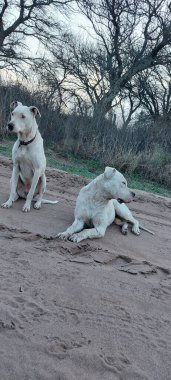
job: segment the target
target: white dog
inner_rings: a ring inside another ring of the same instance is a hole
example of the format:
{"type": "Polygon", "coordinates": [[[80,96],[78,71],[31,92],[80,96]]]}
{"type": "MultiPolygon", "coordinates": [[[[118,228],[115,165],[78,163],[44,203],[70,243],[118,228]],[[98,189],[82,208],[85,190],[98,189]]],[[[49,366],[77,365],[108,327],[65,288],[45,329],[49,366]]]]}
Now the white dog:
{"type": "Polygon", "coordinates": [[[17,200],[20,197],[26,199],[26,201],[23,207],[23,211],[26,212],[30,211],[31,203],[32,199],[37,202],[33,206],[37,209],[41,208],[41,203],[49,203],[53,204],[59,201],[51,201],[43,199],[42,198],[46,188],[46,178],[45,174],[46,162],[43,145],[43,140],[38,129],[38,126],[35,118],[37,114],[40,116],[39,110],[34,106],[29,107],[25,106],[20,102],[13,102],[11,105],[12,110],[11,119],[7,126],[8,130],[17,134],[18,138],[13,147],[12,153],[13,165],[13,169],[11,181],[11,189],[8,201],[1,206],[5,208],[10,208],[13,202],[17,200]],[[36,200],[32,198],[36,196],[36,200]]]}
{"type": "Polygon", "coordinates": [[[116,199],[127,203],[131,201],[135,195],[134,193],[127,188],[127,182],[123,175],[115,169],[110,167],[106,167],[105,172],[97,177],[87,185],[82,188],[77,198],[75,212],[75,219],[72,225],[64,232],[57,234],[59,238],[66,240],[68,239],[75,242],[79,242],[88,238],[99,238],[104,236],[107,227],[115,221],[118,224],[122,226],[122,233],[126,234],[128,230],[128,222],[132,223],[132,232],[138,236],[140,233],[140,228],[144,229],[150,233],[152,232],[139,225],[138,221],[134,219],[128,207],[123,203],[120,204],[116,199]],[[91,227],[84,229],[85,226],[91,227]],[[114,218],[117,214],[118,218],[114,218]]]}

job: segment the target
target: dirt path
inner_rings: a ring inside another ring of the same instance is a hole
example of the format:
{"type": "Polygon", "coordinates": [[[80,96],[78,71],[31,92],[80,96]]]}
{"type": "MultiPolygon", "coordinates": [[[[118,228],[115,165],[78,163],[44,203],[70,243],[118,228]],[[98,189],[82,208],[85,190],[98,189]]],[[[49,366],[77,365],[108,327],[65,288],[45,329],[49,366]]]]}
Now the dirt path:
{"type": "MultiPolygon", "coordinates": [[[[138,238],[130,233],[126,237],[122,236],[117,226],[110,226],[104,239],[84,242],[77,244],[48,238],[65,229],[72,222],[76,196],[79,190],[85,183],[85,179],[52,169],[47,169],[47,198],[60,200],[57,205],[43,205],[41,210],[37,211],[33,209],[27,215],[21,212],[23,201],[17,201],[10,210],[1,209],[0,232],[0,380],[148,380],[170,380],[171,376],[171,230],[171,200],[146,193],[137,192],[137,201],[132,203],[130,207],[141,222],[155,232],[154,237],[143,231],[138,238]]],[[[11,173],[10,160],[0,159],[0,204],[8,198],[9,190],[9,180],[11,173]]]]}

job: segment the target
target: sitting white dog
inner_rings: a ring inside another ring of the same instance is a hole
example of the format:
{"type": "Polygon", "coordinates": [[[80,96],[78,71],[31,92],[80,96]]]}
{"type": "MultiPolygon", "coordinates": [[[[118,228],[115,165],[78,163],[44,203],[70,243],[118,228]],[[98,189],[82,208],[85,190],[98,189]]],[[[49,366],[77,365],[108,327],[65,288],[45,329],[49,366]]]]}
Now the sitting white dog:
{"type": "Polygon", "coordinates": [[[132,223],[132,232],[137,235],[141,234],[139,227],[151,233],[152,232],[139,225],[138,221],[134,219],[128,207],[123,203],[120,204],[119,201],[128,203],[132,200],[135,194],[127,188],[127,181],[121,173],[115,169],[110,167],[106,167],[105,172],[97,177],[87,185],[82,188],[77,198],[75,212],[75,219],[72,225],[64,232],[58,234],[57,236],[62,239],[66,240],[68,239],[74,242],[79,242],[88,238],[99,238],[105,236],[106,228],[115,221],[118,224],[122,226],[122,233],[126,234],[128,230],[128,222],[132,223]],[[83,229],[87,226],[91,228],[83,229]]]}
{"type": "Polygon", "coordinates": [[[41,207],[41,203],[48,203],[53,204],[59,202],[42,199],[44,193],[46,188],[46,178],[45,174],[46,164],[46,159],[43,146],[43,140],[38,129],[38,126],[35,117],[40,114],[39,110],[34,106],[28,107],[19,102],[13,102],[11,105],[12,110],[11,119],[7,126],[8,130],[17,134],[18,138],[13,147],[12,153],[13,165],[13,169],[11,181],[11,189],[8,201],[1,205],[5,208],[10,208],[13,202],[17,200],[20,197],[26,199],[26,201],[23,207],[23,211],[26,212],[30,211],[31,201],[35,200],[34,208],[38,209],[41,207]]]}

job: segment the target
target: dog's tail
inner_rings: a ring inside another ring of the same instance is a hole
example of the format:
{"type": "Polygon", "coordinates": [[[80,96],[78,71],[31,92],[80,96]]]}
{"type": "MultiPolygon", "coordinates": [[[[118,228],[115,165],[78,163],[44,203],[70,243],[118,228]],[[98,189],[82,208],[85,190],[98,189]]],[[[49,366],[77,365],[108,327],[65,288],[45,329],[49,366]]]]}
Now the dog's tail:
{"type": "Polygon", "coordinates": [[[42,199],[41,203],[44,204],[57,204],[59,201],[58,200],[54,201],[46,199],[42,199]]]}
{"type": "Polygon", "coordinates": [[[141,225],[139,225],[139,227],[140,229],[145,231],[152,235],[156,235],[155,234],[154,232],[150,230],[145,227],[144,227],[141,225]]]}

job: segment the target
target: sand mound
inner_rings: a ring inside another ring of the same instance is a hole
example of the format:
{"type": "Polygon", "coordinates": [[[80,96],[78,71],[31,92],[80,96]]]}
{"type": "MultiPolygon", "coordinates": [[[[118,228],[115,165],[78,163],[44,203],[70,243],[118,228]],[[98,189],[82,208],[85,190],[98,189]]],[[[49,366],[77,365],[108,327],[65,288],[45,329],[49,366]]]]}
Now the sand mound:
{"type": "MultiPolygon", "coordinates": [[[[86,183],[85,179],[52,169],[47,169],[47,198],[60,200],[57,205],[43,205],[40,211],[32,209],[27,215],[22,212],[23,200],[17,201],[10,210],[1,209],[0,232],[0,380],[149,380],[171,380],[171,301],[171,215],[170,210],[171,200],[138,191],[136,200],[129,206],[141,223],[155,232],[154,237],[143,231],[138,238],[130,232],[126,237],[121,234],[118,226],[111,226],[102,240],[84,241],[78,244],[49,238],[68,227],[73,220],[73,214],[76,196],[80,188],[86,183]]],[[[1,186],[0,197],[1,204],[7,200],[9,192],[9,181],[11,174],[11,164],[9,160],[0,159],[1,186]]]]}

